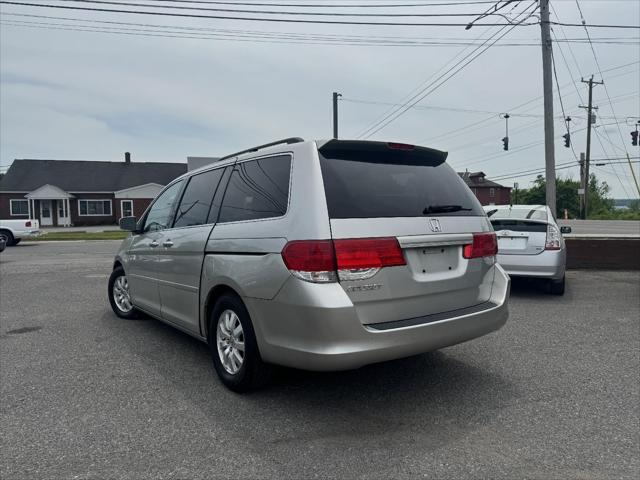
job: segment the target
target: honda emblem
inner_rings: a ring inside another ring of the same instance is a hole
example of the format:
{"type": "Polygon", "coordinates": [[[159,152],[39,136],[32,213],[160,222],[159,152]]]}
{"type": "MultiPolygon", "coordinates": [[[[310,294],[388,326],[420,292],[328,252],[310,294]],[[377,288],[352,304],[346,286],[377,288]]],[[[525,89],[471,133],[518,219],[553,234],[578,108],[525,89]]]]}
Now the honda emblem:
{"type": "Polygon", "coordinates": [[[439,220],[435,218],[431,218],[428,223],[430,228],[432,232],[442,232],[442,230],[441,225],[439,220]]]}

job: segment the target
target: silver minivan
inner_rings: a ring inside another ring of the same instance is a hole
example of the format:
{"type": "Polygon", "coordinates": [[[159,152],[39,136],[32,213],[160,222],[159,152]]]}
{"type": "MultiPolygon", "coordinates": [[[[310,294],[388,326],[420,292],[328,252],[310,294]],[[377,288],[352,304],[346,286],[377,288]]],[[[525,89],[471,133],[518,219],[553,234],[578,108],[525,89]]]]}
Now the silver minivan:
{"type": "Polygon", "coordinates": [[[342,370],[439,349],[484,335],[501,327],[508,318],[509,277],[495,261],[498,240],[478,200],[446,161],[446,152],[405,144],[347,140],[307,141],[291,138],[230,155],[208,166],[189,172],[165,187],[140,219],[122,218],[120,227],[131,231],[116,255],[108,290],[111,307],[120,318],[134,318],[140,311],[163,321],[209,344],[214,366],[223,383],[235,391],[245,391],[265,383],[272,364],[312,370],[342,370]]]}

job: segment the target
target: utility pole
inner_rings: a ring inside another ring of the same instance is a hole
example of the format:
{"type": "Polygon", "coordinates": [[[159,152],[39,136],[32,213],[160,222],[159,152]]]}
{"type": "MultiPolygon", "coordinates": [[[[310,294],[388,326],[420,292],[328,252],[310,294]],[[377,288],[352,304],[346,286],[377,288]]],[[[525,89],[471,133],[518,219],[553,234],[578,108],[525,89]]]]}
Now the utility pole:
{"type": "Polygon", "coordinates": [[[588,124],[587,129],[587,135],[586,154],[584,172],[585,172],[584,189],[584,206],[583,219],[586,219],[588,214],[588,201],[589,183],[590,179],[589,174],[590,157],[591,149],[591,127],[594,122],[593,119],[593,110],[597,110],[598,107],[594,107],[592,101],[592,93],[594,85],[603,84],[603,82],[594,82],[593,76],[587,81],[581,79],[582,82],[588,84],[589,91],[588,96],[588,105],[578,107],[587,109],[587,120],[588,124]]]}
{"type": "Polygon", "coordinates": [[[555,217],[556,211],[556,181],[555,164],[553,102],[552,63],[552,44],[550,32],[550,23],[549,0],[540,0],[542,57],[543,75],[544,115],[545,149],[546,202],[555,217]]]}
{"type": "Polygon", "coordinates": [[[334,92],[333,93],[333,138],[336,139],[338,138],[338,98],[342,96],[340,93],[334,92]]]}
{"type": "Polygon", "coordinates": [[[585,164],[585,155],[583,151],[580,154],[580,188],[578,192],[580,201],[580,210],[579,215],[581,219],[585,219],[585,206],[584,202],[585,194],[585,172],[584,168],[585,164]]]}

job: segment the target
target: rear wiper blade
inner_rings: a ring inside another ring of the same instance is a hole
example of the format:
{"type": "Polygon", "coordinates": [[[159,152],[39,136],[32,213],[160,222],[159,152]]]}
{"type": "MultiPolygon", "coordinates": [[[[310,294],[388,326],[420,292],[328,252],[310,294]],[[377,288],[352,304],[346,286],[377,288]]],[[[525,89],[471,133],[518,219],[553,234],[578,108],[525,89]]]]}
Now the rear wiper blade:
{"type": "Polygon", "coordinates": [[[447,213],[461,211],[471,211],[471,208],[466,208],[460,205],[430,205],[423,210],[423,214],[426,215],[436,213],[447,213]]]}

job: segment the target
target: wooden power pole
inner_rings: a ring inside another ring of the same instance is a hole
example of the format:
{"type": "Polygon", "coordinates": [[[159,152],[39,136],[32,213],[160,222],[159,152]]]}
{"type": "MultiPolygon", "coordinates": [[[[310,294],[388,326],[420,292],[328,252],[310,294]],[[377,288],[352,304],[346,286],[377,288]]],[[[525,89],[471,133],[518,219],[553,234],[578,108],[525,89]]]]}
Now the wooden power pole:
{"type": "Polygon", "coordinates": [[[554,215],[556,215],[556,184],[555,161],[554,138],[553,97],[552,68],[552,44],[550,32],[550,23],[549,0],[540,0],[541,31],[543,78],[544,114],[545,150],[546,203],[554,215]]]}
{"type": "Polygon", "coordinates": [[[582,83],[587,83],[589,88],[588,97],[588,106],[580,106],[580,108],[587,108],[587,137],[586,152],[584,168],[584,202],[583,219],[586,219],[588,215],[588,199],[590,176],[589,172],[591,148],[591,134],[592,124],[594,123],[593,110],[597,110],[598,107],[594,107],[593,104],[592,93],[594,85],[603,84],[603,82],[595,82],[592,75],[588,82],[581,78],[582,83]]]}

